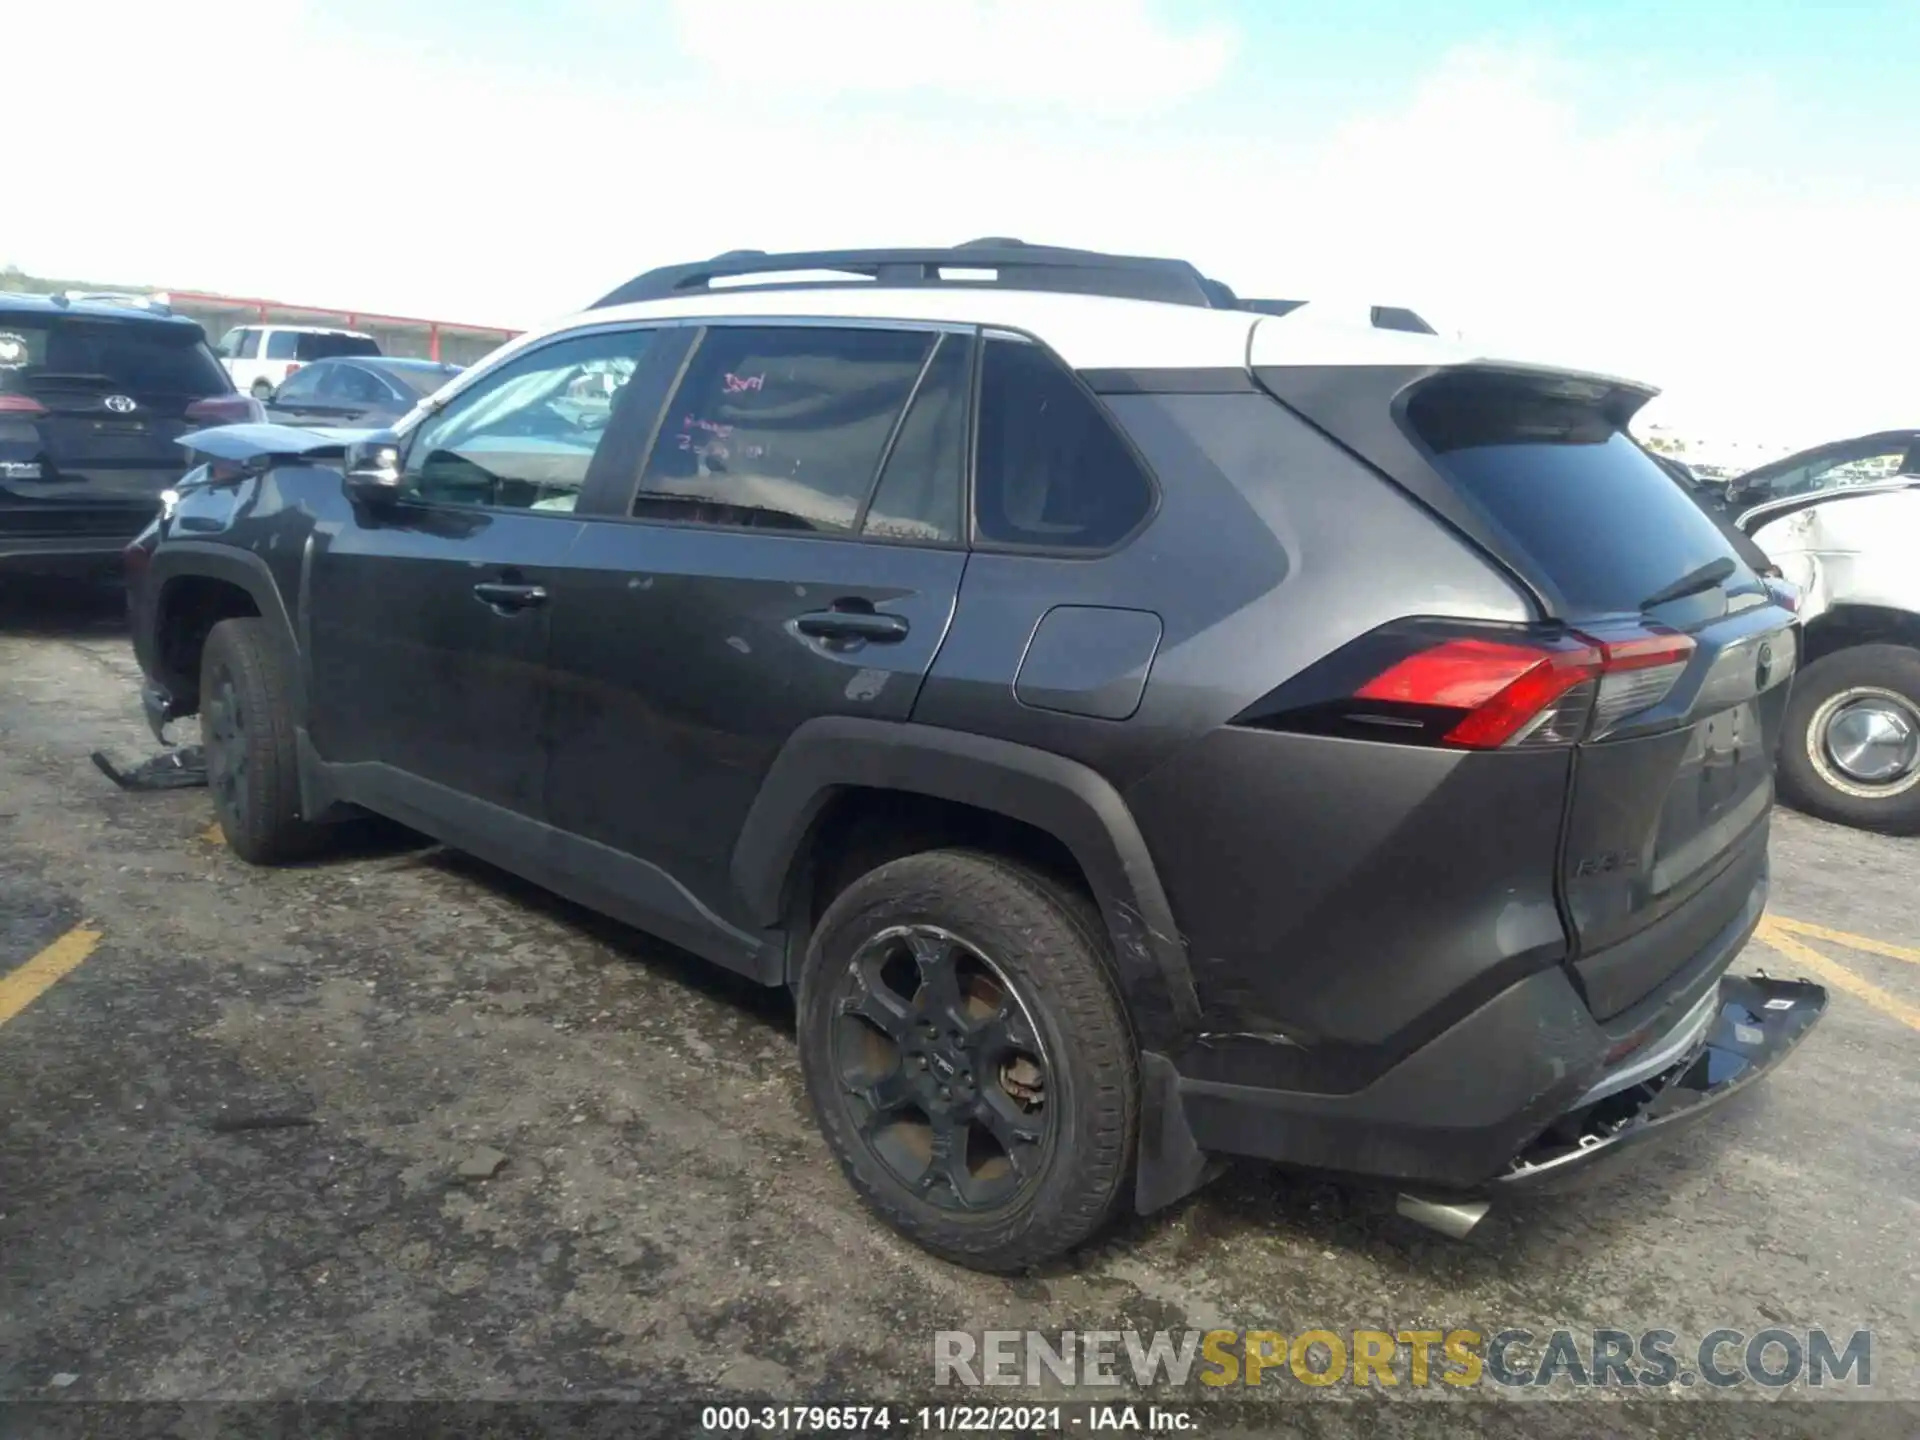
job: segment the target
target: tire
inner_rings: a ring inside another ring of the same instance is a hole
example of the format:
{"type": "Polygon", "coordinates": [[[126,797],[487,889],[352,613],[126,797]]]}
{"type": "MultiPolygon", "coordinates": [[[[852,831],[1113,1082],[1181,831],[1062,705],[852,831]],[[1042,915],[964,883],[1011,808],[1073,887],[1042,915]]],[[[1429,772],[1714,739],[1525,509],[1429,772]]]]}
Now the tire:
{"type": "Polygon", "coordinates": [[[830,904],[813,936],[799,979],[799,1058],[820,1129],[854,1189],[894,1229],[941,1258],[984,1272],[1016,1272],[1056,1258],[1091,1238],[1109,1220],[1131,1176],[1139,1102],[1138,1062],[1130,1025],[1107,962],[1103,929],[1090,902],[1024,867],[981,852],[939,849],[892,860],[857,879],[830,904]],[[930,1002],[958,991],[964,1043],[928,1039],[922,1021],[957,1011],[930,1002]],[[944,989],[934,952],[946,945],[953,956],[956,990],[944,989]],[[942,1099],[941,1076],[951,1076],[953,1100],[942,1099]],[[969,1105],[979,1120],[955,1120],[969,1105]],[[885,1027],[866,1018],[885,1011],[885,1027]],[[907,1091],[919,1099],[890,1105],[907,1091]]]}
{"type": "Polygon", "coordinates": [[[262,379],[253,382],[250,388],[252,398],[264,402],[272,395],[274,387],[268,382],[262,379]]]}
{"type": "Polygon", "coordinates": [[[211,630],[203,650],[200,689],[201,724],[210,791],[218,820],[230,849],[250,863],[265,865],[303,858],[318,850],[325,832],[301,819],[291,679],[287,659],[259,618],[236,618],[221,621],[211,630]]]}
{"type": "Polygon", "coordinates": [[[1910,748],[1920,744],[1920,650],[1897,644],[1865,644],[1837,651],[1809,664],[1793,681],[1777,771],[1780,793],[1796,809],[1837,823],[1895,834],[1920,834],[1920,755],[1910,748]],[[1829,743],[1838,738],[1831,722],[1864,704],[1894,716],[1892,726],[1879,732],[1891,738],[1892,758],[1908,760],[1898,774],[1884,780],[1864,779],[1847,771],[1829,743]]]}

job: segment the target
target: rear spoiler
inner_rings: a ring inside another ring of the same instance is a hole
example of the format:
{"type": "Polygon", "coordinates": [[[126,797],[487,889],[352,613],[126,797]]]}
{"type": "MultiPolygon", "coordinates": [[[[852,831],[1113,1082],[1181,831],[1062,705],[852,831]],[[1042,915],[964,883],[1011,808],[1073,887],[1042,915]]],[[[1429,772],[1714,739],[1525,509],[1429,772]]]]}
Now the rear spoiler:
{"type": "Polygon", "coordinates": [[[193,454],[233,462],[254,469],[264,469],[284,460],[340,460],[351,443],[385,433],[376,429],[312,429],[265,423],[218,426],[181,435],[176,442],[193,454]]]}

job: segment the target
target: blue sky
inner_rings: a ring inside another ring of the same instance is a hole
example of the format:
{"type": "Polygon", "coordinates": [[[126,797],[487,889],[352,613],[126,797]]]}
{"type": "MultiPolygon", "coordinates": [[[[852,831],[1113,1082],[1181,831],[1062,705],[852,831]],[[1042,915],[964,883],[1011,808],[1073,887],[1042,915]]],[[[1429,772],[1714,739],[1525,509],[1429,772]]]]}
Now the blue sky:
{"type": "Polygon", "coordinates": [[[1650,379],[1669,390],[1649,415],[1703,431],[1777,432],[1782,441],[1920,418],[1920,288],[1912,258],[1920,226],[1920,113],[1911,79],[1920,4],[1587,4],[1548,10],[1510,0],[1312,5],[1204,0],[462,0],[99,0],[85,7],[18,0],[8,23],[19,55],[86,50],[85,66],[9,67],[13,115],[59,117],[61,152],[133,156],[110,184],[96,168],[42,181],[44,202],[0,217],[0,259],[29,269],[523,325],[574,309],[639,268],[728,248],[948,241],[984,234],[1190,257],[1249,293],[1328,296],[1413,305],[1452,332],[1650,379]],[[189,86],[193,105],[154,102],[156,74],[189,86]]]}

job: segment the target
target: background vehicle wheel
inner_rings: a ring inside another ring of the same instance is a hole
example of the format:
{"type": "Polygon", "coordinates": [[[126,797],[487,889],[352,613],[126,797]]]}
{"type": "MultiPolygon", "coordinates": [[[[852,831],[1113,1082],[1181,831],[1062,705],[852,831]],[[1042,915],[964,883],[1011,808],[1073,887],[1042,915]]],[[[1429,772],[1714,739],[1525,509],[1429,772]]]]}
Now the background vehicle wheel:
{"type": "Polygon", "coordinates": [[[301,819],[288,661],[260,618],[239,618],[220,621],[209,634],[202,656],[200,695],[201,724],[210,792],[225,839],[236,854],[254,864],[269,864],[302,857],[316,850],[324,832],[301,819]]]}
{"type": "Polygon", "coordinates": [[[250,392],[253,398],[265,402],[273,392],[273,387],[264,380],[255,380],[252,385],[250,392]]]}
{"type": "Polygon", "coordinates": [[[1837,651],[1810,664],[1794,679],[1778,769],[1780,792],[1795,808],[1840,823],[1898,834],[1920,833],[1920,650],[1893,644],[1868,644],[1837,651]]]}
{"type": "Polygon", "coordinates": [[[1130,1026],[1104,958],[1105,940],[1091,903],[1022,867],[982,853],[944,849],[890,861],[853,882],[828,908],[812,940],[799,986],[799,1046],[808,1092],[825,1136],[853,1186],[882,1218],[936,1255],[979,1270],[1012,1272],[1051,1259],[1087,1240],[1106,1222],[1130,1177],[1138,1103],[1137,1060],[1130,1026]]]}

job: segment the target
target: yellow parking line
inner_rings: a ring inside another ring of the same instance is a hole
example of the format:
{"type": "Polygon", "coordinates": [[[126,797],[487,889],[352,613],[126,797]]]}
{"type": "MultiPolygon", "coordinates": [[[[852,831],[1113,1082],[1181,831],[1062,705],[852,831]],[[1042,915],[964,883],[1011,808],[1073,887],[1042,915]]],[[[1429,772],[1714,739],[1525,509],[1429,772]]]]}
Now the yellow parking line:
{"type": "Polygon", "coordinates": [[[1904,947],[1807,922],[1782,916],[1769,916],[1770,921],[1781,929],[1800,935],[1826,940],[1858,951],[1920,965],[1920,950],[1904,947]]]}
{"type": "Polygon", "coordinates": [[[1769,916],[1757,929],[1756,938],[1783,956],[1813,972],[1834,987],[1843,990],[1916,1031],[1920,1031],[1920,1009],[1877,987],[1786,932],[1777,921],[1769,916]]]}
{"type": "Polygon", "coordinates": [[[86,960],[102,937],[101,932],[84,923],[61,936],[32,958],[0,980],[0,1026],[10,1021],[48,989],[86,960]]]}

